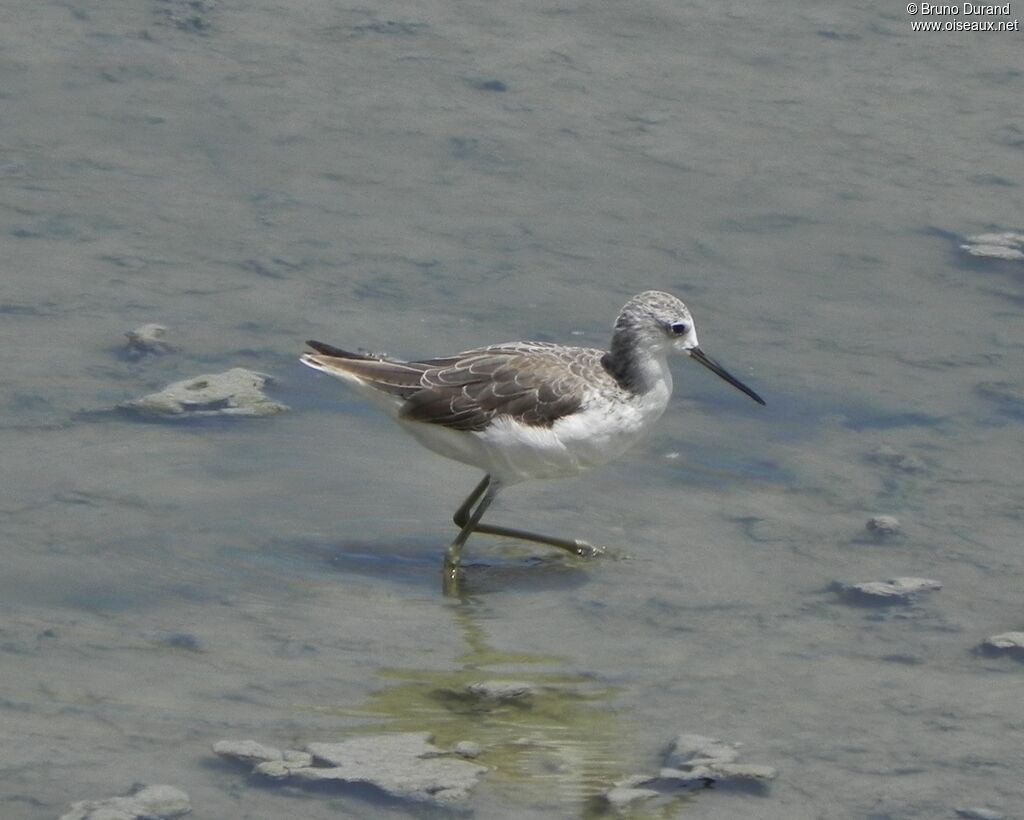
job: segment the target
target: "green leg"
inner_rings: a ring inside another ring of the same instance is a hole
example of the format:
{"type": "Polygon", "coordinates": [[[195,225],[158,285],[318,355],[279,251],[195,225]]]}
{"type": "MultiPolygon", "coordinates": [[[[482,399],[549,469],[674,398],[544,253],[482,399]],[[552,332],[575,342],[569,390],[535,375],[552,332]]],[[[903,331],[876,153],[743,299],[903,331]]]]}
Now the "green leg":
{"type": "MultiPolygon", "coordinates": [[[[469,512],[473,505],[483,493],[493,486],[495,495],[498,486],[489,475],[485,475],[484,479],[480,482],[455,513],[453,517],[454,523],[461,529],[457,541],[461,538],[460,547],[472,532],[494,535],[549,545],[565,550],[575,555],[589,557],[599,554],[602,550],[582,540],[553,537],[522,530],[487,524],[479,522],[483,511],[478,507],[474,514],[477,522],[467,530],[467,525],[471,519],[469,512]]],[[[449,546],[449,553],[453,549],[449,546]]]]}
{"type": "Polygon", "coordinates": [[[444,573],[446,579],[453,579],[461,562],[461,554],[462,548],[469,536],[477,529],[483,514],[497,496],[500,486],[497,482],[492,482],[490,476],[485,476],[484,480],[474,490],[456,513],[456,521],[460,527],[460,531],[446,550],[444,562],[444,573]],[[468,510],[479,497],[480,499],[472,513],[468,515],[468,510]]]}
{"type": "Polygon", "coordinates": [[[469,512],[473,506],[491,483],[491,477],[488,473],[483,478],[453,515],[453,519],[456,525],[462,530],[469,518],[469,512]]]}

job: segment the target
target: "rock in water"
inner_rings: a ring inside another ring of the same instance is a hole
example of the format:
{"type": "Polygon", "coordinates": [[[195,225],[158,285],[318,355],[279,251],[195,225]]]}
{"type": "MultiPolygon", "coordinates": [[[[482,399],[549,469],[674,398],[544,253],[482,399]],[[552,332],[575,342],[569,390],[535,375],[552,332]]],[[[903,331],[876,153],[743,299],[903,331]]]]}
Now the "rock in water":
{"type": "Polygon", "coordinates": [[[445,806],[465,799],[487,769],[433,745],[429,732],[413,732],[357,737],[336,743],[309,743],[305,751],[280,750],[250,741],[219,741],[213,748],[218,755],[251,764],[256,763],[254,773],[264,777],[298,783],[340,782],[372,785],[397,798],[445,806]]]}
{"type": "Polygon", "coordinates": [[[981,234],[968,237],[960,246],[961,250],[972,256],[1009,261],[1024,261],[1024,234],[1011,232],[981,234]]]}
{"type": "Polygon", "coordinates": [[[764,765],[736,763],[739,753],[736,745],[713,738],[695,734],[680,734],[666,756],[666,768],[662,769],[660,777],[687,781],[714,782],[732,780],[769,781],[776,777],[776,769],[764,765]]]}
{"type": "Polygon", "coordinates": [[[222,757],[226,757],[241,762],[257,765],[264,762],[282,760],[284,755],[279,749],[259,743],[254,740],[221,740],[214,744],[213,749],[214,753],[222,757]]]}
{"type": "Polygon", "coordinates": [[[884,604],[904,604],[913,603],[920,594],[941,589],[943,584],[935,580],[911,577],[901,577],[883,581],[876,581],[851,584],[836,582],[832,587],[854,602],[884,604]]]}
{"type": "Polygon", "coordinates": [[[287,406],[269,399],[263,392],[264,386],[272,377],[242,368],[234,368],[223,373],[202,375],[169,385],[162,390],[122,404],[121,408],[149,417],[169,419],[182,419],[192,417],[227,416],[264,416],[286,411],[287,406]]]}
{"type": "Polygon", "coordinates": [[[1024,660],[1024,632],[1018,631],[1011,631],[988,637],[982,644],[982,649],[992,653],[1007,654],[1024,660]]]}
{"type": "Polygon", "coordinates": [[[471,683],[466,686],[466,691],[473,696],[486,700],[511,700],[524,699],[534,694],[537,688],[534,684],[527,682],[507,680],[490,680],[471,683]]]}
{"type": "Polygon", "coordinates": [[[678,736],[666,753],[663,767],[656,776],[637,774],[618,782],[605,795],[606,801],[617,810],[637,802],[687,792],[717,784],[731,784],[742,787],[762,789],[778,775],[772,766],[736,762],[739,755],[738,745],[703,735],[685,733],[678,736]]]}
{"type": "Polygon", "coordinates": [[[174,348],[164,338],[168,329],[160,324],[150,323],[138,327],[124,334],[128,340],[127,348],[131,355],[139,357],[149,354],[159,355],[170,351],[174,348]]]}
{"type": "Polygon", "coordinates": [[[901,525],[898,519],[893,516],[885,515],[881,515],[870,518],[866,523],[866,530],[873,536],[878,539],[890,538],[901,534],[901,525]]]}
{"type": "Polygon", "coordinates": [[[178,817],[191,812],[190,798],[184,791],[168,785],[143,785],[136,788],[131,795],[98,800],[74,802],[71,806],[70,811],[61,816],[60,820],[161,820],[178,817]]]}

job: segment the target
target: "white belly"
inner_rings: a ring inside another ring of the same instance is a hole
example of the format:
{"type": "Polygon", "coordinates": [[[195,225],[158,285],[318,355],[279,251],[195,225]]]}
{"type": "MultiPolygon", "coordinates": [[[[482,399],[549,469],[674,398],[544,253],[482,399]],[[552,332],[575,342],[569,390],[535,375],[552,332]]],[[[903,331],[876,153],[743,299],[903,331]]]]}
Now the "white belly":
{"type": "Polygon", "coordinates": [[[483,432],[460,432],[437,425],[414,422],[400,422],[422,445],[444,456],[483,469],[505,485],[533,478],[551,478],[571,476],[614,459],[630,448],[659,418],[667,405],[670,388],[652,391],[631,401],[606,405],[594,400],[580,411],[558,420],[550,427],[529,426],[505,417],[499,417],[483,432]]]}

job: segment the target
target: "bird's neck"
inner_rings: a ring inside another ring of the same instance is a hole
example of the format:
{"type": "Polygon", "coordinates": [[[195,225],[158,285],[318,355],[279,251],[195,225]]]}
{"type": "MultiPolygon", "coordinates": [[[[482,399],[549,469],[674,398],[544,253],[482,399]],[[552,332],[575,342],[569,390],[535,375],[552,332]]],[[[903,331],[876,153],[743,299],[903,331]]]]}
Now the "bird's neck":
{"type": "Polygon", "coordinates": [[[616,328],[612,338],[609,352],[602,357],[602,365],[622,389],[636,395],[641,396],[655,390],[666,390],[671,393],[672,381],[665,354],[660,351],[655,351],[639,343],[636,332],[626,328],[616,328]]]}

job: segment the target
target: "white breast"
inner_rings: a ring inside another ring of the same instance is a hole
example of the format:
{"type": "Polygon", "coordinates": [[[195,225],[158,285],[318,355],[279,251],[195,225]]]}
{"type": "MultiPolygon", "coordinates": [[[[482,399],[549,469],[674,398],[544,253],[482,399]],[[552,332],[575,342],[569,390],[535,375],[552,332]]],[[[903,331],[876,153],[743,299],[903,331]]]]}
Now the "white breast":
{"type": "Polygon", "coordinates": [[[586,396],[578,412],[560,418],[550,427],[527,425],[506,416],[498,416],[483,431],[458,431],[440,425],[397,419],[401,426],[424,446],[445,457],[478,467],[506,485],[532,478],[566,477],[603,464],[626,451],[654,425],[667,406],[672,390],[672,378],[664,357],[650,357],[644,361],[647,390],[642,394],[596,390],[586,396]]]}
{"type": "Polygon", "coordinates": [[[609,403],[593,402],[582,411],[555,422],[552,430],[570,454],[576,466],[575,472],[601,465],[627,451],[647,432],[662,415],[667,406],[671,389],[670,385],[661,383],[653,390],[624,402],[609,403]]]}

